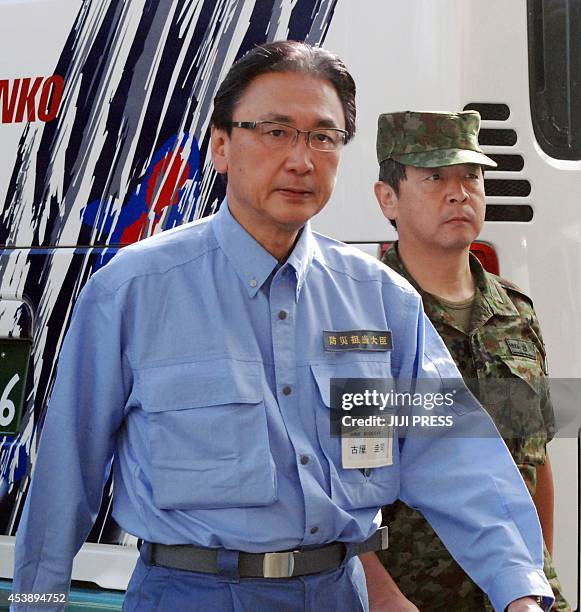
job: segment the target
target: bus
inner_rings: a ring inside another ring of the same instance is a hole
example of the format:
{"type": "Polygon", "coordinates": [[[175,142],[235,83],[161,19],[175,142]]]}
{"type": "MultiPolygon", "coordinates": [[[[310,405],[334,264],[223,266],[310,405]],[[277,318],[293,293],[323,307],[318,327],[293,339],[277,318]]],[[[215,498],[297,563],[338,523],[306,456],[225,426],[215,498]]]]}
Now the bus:
{"type": "MultiPolygon", "coordinates": [[[[559,431],[549,447],[555,481],[555,563],[568,601],[578,610],[580,585],[579,496],[580,435],[575,403],[579,396],[581,373],[581,37],[581,0],[286,0],[4,0],[0,4],[0,250],[0,609],[6,609],[13,568],[14,539],[25,500],[61,345],[78,294],[89,277],[125,245],[217,211],[225,189],[210,165],[209,122],[213,96],[231,64],[255,44],[287,38],[321,45],[343,58],[358,86],[357,136],[344,151],[338,182],[331,202],[312,222],[315,229],[376,255],[397,235],[380,213],[372,188],[378,172],[374,146],[378,114],[403,110],[477,110],[482,114],[481,146],[499,165],[486,173],[487,211],[479,249],[493,257],[500,272],[533,297],[546,343],[559,431]]],[[[123,532],[111,516],[110,482],[93,530],[74,562],[70,609],[118,609],[137,555],[135,538],[123,532]]]]}

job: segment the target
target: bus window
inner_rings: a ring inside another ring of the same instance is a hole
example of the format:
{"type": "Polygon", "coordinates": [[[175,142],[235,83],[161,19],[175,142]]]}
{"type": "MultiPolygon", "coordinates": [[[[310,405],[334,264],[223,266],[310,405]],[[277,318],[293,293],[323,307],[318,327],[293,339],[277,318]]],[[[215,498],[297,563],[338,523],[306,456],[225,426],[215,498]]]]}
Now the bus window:
{"type": "Polygon", "coordinates": [[[539,145],[549,155],[555,158],[573,160],[581,160],[581,115],[578,110],[581,106],[581,0],[528,0],[529,68],[531,108],[534,131],[539,145]]]}

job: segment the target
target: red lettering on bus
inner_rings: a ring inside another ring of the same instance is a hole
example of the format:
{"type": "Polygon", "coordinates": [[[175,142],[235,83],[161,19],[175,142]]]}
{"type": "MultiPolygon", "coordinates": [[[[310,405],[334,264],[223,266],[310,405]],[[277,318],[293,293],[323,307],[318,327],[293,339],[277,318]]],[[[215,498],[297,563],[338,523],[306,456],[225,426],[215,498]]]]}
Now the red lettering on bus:
{"type": "Polygon", "coordinates": [[[17,99],[20,86],[20,78],[13,81],[12,90],[10,90],[10,80],[0,80],[0,97],[2,100],[1,110],[2,114],[2,123],[12,123],[17,99]]]}
{"type": "Polygon", "coordinates": [[[47,78],[41,77],[16,79],[12,80],[0,80],[0,110],[2,123],[19,123],[25,120],[32,122],[38,120],[45,122],[54,120],[58,113],[62,99],[64,88],[64,78],[59,75],[53,75],[47,78]]]}
{"type": "Polygon", "coordinates": [[[31,87],[31,78],[23,78],[21,87],[16,115],[15,122],[22,122],[24,118],[24,113],[26,108],[27,114],[27,118],[30,123],[36,120],[35,98],[44,78],[41,77],[36,77],[31,87]]]}
{"type": "Polygon", "coordinates": [[[60,105],[64,88],[64,79],[59,75],[53,75],[45,80],[43,84],[38,109],[38,118],[42,121],[46,122],[51,121],[56,118],[60,105]]]}

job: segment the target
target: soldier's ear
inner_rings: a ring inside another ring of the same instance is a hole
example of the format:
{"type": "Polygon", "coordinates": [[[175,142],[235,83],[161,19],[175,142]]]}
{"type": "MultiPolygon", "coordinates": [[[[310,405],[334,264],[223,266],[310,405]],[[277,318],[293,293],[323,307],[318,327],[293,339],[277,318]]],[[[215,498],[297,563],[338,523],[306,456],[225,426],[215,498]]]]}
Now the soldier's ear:
{"type": "Polygon", "coordinates": [[[226,174],[228,171],[228,166],[230,139],[228,135],[224,129],[218,128],[212,125],[211,132],[211,150],[212,160],[215,170],[220,174],[226,174]]]}
{"type": "Polygon", "coordinates": [[[393,221],[397,220],[397,207],[398,199],[397,195],[392,187],[383,181],[377,181],[374,186],[375,195],[384,216],[388,219],[393,221]]]}

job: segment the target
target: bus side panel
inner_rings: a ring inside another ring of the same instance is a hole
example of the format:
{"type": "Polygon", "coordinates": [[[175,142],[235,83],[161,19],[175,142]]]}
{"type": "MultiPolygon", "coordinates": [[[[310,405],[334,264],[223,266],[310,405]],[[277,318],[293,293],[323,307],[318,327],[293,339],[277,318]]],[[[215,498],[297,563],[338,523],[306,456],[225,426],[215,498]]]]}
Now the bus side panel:
{"type": "MultiPolygon", "coordinates": [[[[0,212],[0,294],[24,297],[33,304],[36,318],[29,391],[19,435],[0,440],[1,485],[0,490],[0,524],[4,535],[11,538],[16,532],[35,458],[35,448],[54,377],[57,357],[76,297],[91,274],[113,256],[118,247],[215,212],[224,196],[225,186],[213,171],[209,154],[209,117],[216,88],[233,62],[256,44],[287,37],[321,45],[333,16],[336,0],[299,0],[291,2],[180,0],[88,0],[73,2],[47,0],[37,17],[38,2],[0,5],[0,55],[15,58],[7,78],[0,81],[0,132],[8,137],[0,140],[0,197],[3,203],[0,212]],[[45,30],[46,22],[65,24],[69,26],[45,30]]],[[[123,588],[129,572],[109,573],[110,559],[85,547],[76,562],[73,577],[114,588],[123,588]]],[[[111,520],[108,493],[88,542],[125,544],[132,541],[111,520]]],[[[10,577],[12,570],[5,555],[1,555],[0,576],[10,577]]]]}

